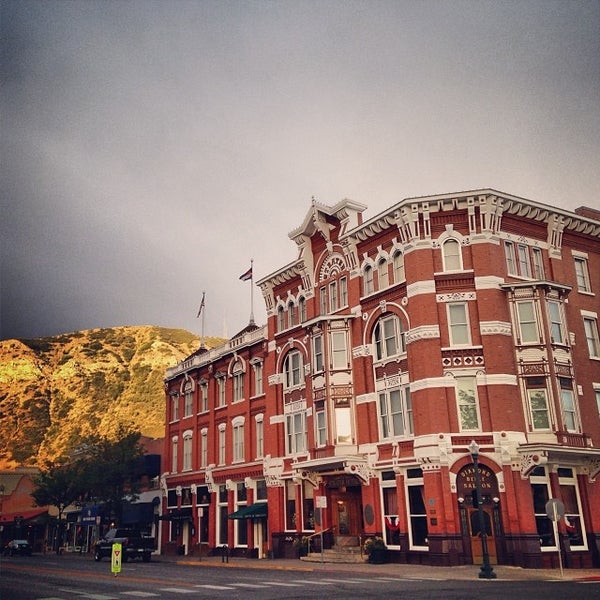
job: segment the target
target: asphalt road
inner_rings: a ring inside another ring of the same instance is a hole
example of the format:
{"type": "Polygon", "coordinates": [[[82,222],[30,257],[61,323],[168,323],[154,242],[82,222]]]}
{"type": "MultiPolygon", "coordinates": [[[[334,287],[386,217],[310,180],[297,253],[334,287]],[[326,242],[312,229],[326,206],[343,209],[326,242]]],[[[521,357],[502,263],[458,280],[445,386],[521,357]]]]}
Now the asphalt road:
{"type": "Polygon", "coordinates": [[[549,581],[459,580],[442,577],[429,578],[407,577],[359,572],[338,571],[330,567],[325,572],[261,568],[219,568],[209,564],[183,565],[168,561],[134,562],[123,564],[121,573],[116,576],[111,573],[110,561],[95,562],[89,557],[70,557],[51,555],[3,558],[0,567],[0,600],[127,600],[144,599],[155,600],[210,599],[233,599],[250,598],[264,600],[323,598],[334,600],[400,598],[404,600],[418,599],[471,600],[541,599],[546,600],[587,600],[600,596],[600,582],[549,581]]]}

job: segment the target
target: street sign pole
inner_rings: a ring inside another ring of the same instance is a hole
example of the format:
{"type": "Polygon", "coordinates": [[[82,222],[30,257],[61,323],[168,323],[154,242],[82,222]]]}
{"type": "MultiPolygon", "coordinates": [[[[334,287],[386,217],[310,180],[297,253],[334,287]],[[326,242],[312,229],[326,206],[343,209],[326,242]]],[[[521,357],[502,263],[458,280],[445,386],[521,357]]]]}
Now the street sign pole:
{"type": "Polygon", "coordinates": [[[558,524],[559,520],[564,517],[565,511],[564,505],[560,500],[554,499],[549,499],[545,506],[547,516],[550,518],[553,524],[553,530],[555,542],[557,546],[560,571],[561,575],[561,579],[564,577],[563,570],[561,546],[559,537],[558,524]]]}

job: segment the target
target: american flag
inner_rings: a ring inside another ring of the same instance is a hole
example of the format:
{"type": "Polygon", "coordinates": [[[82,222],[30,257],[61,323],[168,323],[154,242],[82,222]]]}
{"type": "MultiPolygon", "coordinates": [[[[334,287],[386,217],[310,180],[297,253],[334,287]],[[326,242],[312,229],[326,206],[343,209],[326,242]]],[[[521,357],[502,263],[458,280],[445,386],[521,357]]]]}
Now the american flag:
{"type": "Polygon", "coordinates": [[[205,306],[205,294],[203,291],[203,293],[197,316],[197,318],[199,318],[205,306]]]}
{"type": "Polygon", "coordinates": [[[252,267],[250,267],[247,271],[240,276],[239,279],[243,281],[246,281],[251,279],[253,274],[252,269],[252,267]]]}

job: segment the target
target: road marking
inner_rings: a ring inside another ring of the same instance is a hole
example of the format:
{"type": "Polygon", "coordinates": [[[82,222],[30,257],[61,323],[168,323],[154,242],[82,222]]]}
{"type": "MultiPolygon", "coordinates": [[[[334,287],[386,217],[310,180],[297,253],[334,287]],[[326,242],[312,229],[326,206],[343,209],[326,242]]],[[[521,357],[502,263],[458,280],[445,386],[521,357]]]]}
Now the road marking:
{"type": "MultiPolygon", "coordinates": [[[[306,585],[332,585],[335,583],[332,581],[317,581],[297,580],[293,580],[298,583],[302,583],[306,585]]],[[[337,580],[337,583],[341,583],[344,581],[342,580],[337,580]]]]}
{"type": "Polygon", "coordinates": [[[111,596],[103,594],[93,594],[74,588],[59,588],[58,591],[62,592],[66,592],[71,594],[75,594],[83,598],[90,600],[118,600],[118,596],[111,596]]]}
{"type": "Polygon", "coordinates": [[[137,591],[128,591],[124,592],[121,592],[122,595],[127,595],[139,597],[155,597],[160,595],[158,594],[149,592],[137,591]]]}
{"type": "Polygon", "coordinates": [[[266,581],[264,583],[268,585],[276,586],[291,587],[300,587],[303,585],[300,583],[290,583],[266,581]]]}
{"type": "Polygon", "coordinates": [[[211,584],[198,584],[194,586],[197,588],[203,588],[215,590],[233,590],[234,588],[230,586],[211,584]]]}
{"type": "Polygon", "coordinates": [[[170,588],[160,588],[160,591],[178,593],[186,594],[187,593],[194,593],[194,589],[184,588],[179,588],[174,587],[170,588]]]}
{"type": "Polygon", "coordinates": [[[254,584],[248,583],[241,582],[237,583],[231,583],[230,585],[237,587],[251,588],[254,589],[263,589],[268,587],[268,586],[260,584],[254,584]]]}

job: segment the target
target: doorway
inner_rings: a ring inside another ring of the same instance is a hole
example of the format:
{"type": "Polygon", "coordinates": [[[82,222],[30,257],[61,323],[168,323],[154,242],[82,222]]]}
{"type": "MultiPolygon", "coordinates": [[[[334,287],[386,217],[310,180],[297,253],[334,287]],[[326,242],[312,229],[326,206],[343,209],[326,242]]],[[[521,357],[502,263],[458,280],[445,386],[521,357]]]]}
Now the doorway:
{"type": "Polygon", "coordinates": [[[361,504],[361,489],[359,485],[351,487],[335,489],[331,491],[332,517],[332,523],[336,535],[341,536],[359,536],[363,530],[361,504]]]}
{"type": "MultiPolygon", "coordinates": [[[[468,508],[469,531],[471,542],[471,548],[473,564],[483,564],[483,552],[482,539],[480,533],[481,528],[480,526],[479,513],[477,508],[468,508]]],[[[490,564],[497,564],[497,559],[496,542],[491,511],[489,509],[483,508],[484,525],[484,529],[486,537],[487,547],[490,564]]]]}

